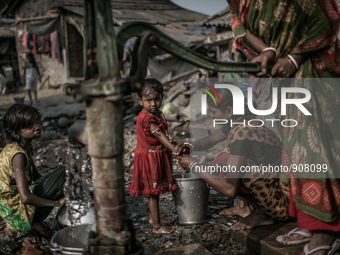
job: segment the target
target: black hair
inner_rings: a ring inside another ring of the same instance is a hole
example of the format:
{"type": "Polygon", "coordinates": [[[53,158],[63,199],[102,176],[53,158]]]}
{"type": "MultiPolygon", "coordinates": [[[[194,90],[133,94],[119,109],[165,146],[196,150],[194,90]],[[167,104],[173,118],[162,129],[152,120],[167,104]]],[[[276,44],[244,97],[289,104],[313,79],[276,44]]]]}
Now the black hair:
{"type": "MultiPolygon", "coordinates": [[[[217,96],[215,93],[211,93],[217,103],[217,105],[215,105],[215,103],[213,99],[209,96],[207,98],[207,103],[208,105],[219,109],[223,111],[224,112],[226,111],[228,107],[233,107],[233,97],[231,91],[228,89],[215,89],[219,96],[220,96],[222,103],[222,105],[221,105],[217,96]]],[[[251,119],[255,117],[257,115],[255,115],[249,110],[247,101],[248,101],[246,97],[244,99],[244,116],[243,114],[244,119],[251,119]]],[[[254,101],[253,104],[256,109],[256,105],[254,101]]],[[[239,115],[234,115],[237,116],[239,115]]]]}
{"type": "Polygon", "coordinates": [[[161,82],[154,78],[146,78],[144,84],[142,87],[138,92],[138,97],[141,98],[142,98],[143,94],[143,91],[146,91],[148,89],[154,90],[159,93],[163,96],[163,86],[161,82]]]}
{"type": "Polygon", "coordinates": [[[28,53],[27,55],[27,59],[30,57],[32,57],[33,61],[32,64],[33,62],[33,66],[36,66],[37,64],[35,60],[34,55],[32,53],[28,53]]]}
{"type": "Polygon", "coordinates": [[[3,125],[6,137],[10,142],[16,142],[20,141],[20,133],[22,129],[29,128],[33,123],[32,121],[34,116],[37,116],[37,120],[41,120],[41,115],[38,110],[34,107],[30,105],[20,104],[14,104],[8,109],[7,110],[4,116],[3,123],[3,125]]]}

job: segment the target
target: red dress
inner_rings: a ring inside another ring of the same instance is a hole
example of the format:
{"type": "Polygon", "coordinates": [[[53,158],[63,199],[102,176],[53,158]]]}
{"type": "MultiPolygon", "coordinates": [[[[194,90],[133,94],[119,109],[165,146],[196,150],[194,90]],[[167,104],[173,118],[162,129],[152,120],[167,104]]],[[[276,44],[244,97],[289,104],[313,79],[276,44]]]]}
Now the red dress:
{"type": "Polygon", "coordinates": [[[165,134],[167,134],[168,125],[165,120],[163,113],[159,111],[160,120],[150,113],[143,111],[138,114],[136,126],[137,132],[137,148],[134,155],[134,164],[131,184],[127,187],[133,197],[142,195],[146,196],[157,195],[161,194],[167,191],[172,191],[176,189],[177,185],[173,183],[172,174],[172,158],[171,151],[164,146],[155,136],[150,133],[150,126],[153,122],[157,127],[160,130],[165,134]]]}

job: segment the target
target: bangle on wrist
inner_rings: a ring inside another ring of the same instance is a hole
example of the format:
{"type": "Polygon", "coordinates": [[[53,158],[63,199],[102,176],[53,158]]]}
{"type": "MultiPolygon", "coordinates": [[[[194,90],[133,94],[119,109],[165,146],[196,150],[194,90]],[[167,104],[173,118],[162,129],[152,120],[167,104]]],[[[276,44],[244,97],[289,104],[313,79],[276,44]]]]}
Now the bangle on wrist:
{"type": "Polygon", "coordinates": [[[275,58],[279,57],[278,56],[278,53],[276,49],[272,47],[268,47],[264,49],[263,49],[261,53],[262,54],[267,51],[271,51],[275,53],[275,58]]]}
{"type": "Polygon", "coordinates": [[[199,163],[196,161],[194,161],[190,163],[189,168],[190,172],[192,172],[193,167],[197,164],[199,163]]]}
{"type": "Polygon", "coordinates": [[[298,70],[299,68],[299,66],[295,59],[294,59],[289,53],[286,57],[291,65],[293,66],[295,70],[298,70]]]}
{"type": "Polygon", "coordinates": [[[184,143],[184,145],[188,145],[190,147],[190,151],[191,153],[194,152],[194,146],[190,143],[184,143]]]}

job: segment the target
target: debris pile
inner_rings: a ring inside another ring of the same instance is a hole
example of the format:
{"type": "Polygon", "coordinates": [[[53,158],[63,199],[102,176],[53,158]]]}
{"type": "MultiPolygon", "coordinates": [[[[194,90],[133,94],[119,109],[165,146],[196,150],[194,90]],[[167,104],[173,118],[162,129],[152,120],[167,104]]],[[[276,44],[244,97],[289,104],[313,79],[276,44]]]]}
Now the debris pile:
{"type": "MultiPolygon", "coordinates": [[[[137,94],[124,97],[124,136],[125,148],[123,158],[123,164],[125,175],[125,189],[127,208],[127,215],[133,222],[137,239],[143,243],[145,254],[154,254],[162,250],[181,247],[192,244],[199,244],[213,254],[253,254],[242,245],[230,239],[231,225],[240,218],[235,216],[219,216],[218,213],[223,209],[233,207],[233,201],[211,189],[209,198],[208,221],[200,225],[179,226],[175,233],[168,235],[158,235],[152,233],[152,228],[148,222],[149,213],[148,204],[148,199],[144,197],[132,197],[126,188],[130,184],[133,166],[133,158],[136,147],[136,130],[135,126],[138,114],[141,109],[137,100],[137,94]]],[[[85,105],[81,103],[72,103],[61,102],[60,105],[50,106],[40,106],[39,110],[42,114],[42,138],[33,142],[34,152],[33,156],[39,172],[44,174],[56,167],[67,163],[67,150],[68,146],[67,129],[75,120],[85,120],[85,105]]],[[[169,137],[178,143],[189,142],[192,137],[197,139],[210,133],[203,128],[194,126],[189,120],[196,116],[190,116],[190,108],[201,107],[196,105],[195,95],[190,93],[190,81],[199,78],[204,78],[205,73],[198,69],[184,77],[170,77],[163,81],[165,93],[162,110],[165,114],[169,124],[169,137]]],[[[49,249],[49,239],[34,231],[23,237],[10,237],[4,231],[5,222],[0,218],[0,254],[42,254],[53,254],[49,249]]],[[[170,218],[176,226],[178,219],[171,192],[161,195],[160,204],[161,216],[170,218]]],[[[223,148],[222,143],[202,153],[195,152],[193,156],[197,160],[212,161],[223,148]]],[[[45,221],[55,234],[61,227],[56,220],[56,214],[60,208],[55,208],[45,221]]],[[[2,119],[6,109],[0,109],[0,151],[7,145],[2,125],[2,119]]],[[[174,173],[182,173],[184,169],[174,160],[174,173]]]]}

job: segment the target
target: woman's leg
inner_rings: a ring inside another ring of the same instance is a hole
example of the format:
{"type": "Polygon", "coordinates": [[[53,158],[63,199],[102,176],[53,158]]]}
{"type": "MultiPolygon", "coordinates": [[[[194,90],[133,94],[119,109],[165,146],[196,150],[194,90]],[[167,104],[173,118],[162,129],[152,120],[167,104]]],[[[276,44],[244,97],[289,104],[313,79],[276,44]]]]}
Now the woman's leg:
{"type": "Polygon", "coordinates": [[[149,201],[149,205],[151,216],[151,217],[153,224],[153,233],[171,233],[173,232],[178,228],[174,226],[172,227],[166,226],[162,226],[160,222],[159,211],[159,196],[156,196],[154,195],[150,197],[149,201]]]}
{"type": "MultiPolygon", "coordinates": [[[[39,184],[33,189],[33,194],[40,197],[45,199],[54,200],[54,201],[60,199],[64,197],[63,190],[64,185],[66,178],[65,168],[63,166],[62,168],[50,176],[49,176],[43,181],[39,184]]],[[[36,207],[36,210],[33,219],[33,223],[42,222],[49,214],[53,209],[53,207],[36,207]]]]}

